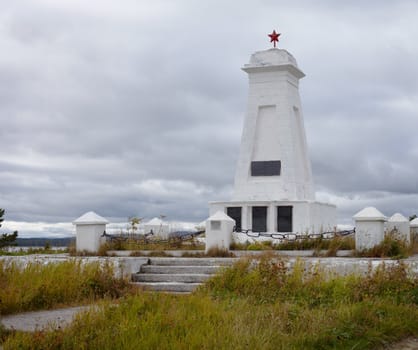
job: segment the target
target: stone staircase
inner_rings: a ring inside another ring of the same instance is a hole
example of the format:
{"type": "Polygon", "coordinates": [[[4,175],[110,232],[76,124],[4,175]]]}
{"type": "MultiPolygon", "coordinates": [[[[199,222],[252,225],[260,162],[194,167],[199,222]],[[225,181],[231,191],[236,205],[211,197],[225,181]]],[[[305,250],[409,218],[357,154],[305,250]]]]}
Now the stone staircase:
{"type": "Polygon", "coordinates": [[[139,272],[132,274],[132,283],[147,290],[155,291],[179,293],[190,293],[196,288],[204,282],[212,275],[219,271],[223,267],[232,265],[237,260],[234,258],[149,258],[147,264],[142,265],[139,272]]]}

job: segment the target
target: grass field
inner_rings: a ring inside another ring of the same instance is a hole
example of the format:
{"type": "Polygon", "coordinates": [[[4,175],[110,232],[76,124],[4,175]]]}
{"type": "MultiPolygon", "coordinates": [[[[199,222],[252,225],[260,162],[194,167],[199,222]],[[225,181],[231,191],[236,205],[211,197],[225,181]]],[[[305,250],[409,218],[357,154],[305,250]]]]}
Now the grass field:
{"type": "Polygon", "coordinates": [[[371,349],[410,335],[418,335],[418,281],[416,276],[410,276],[402,263],[392,267],[382,267],[366,276],[329,277],[316,268],[306,272],[303,263],[298,263],[292,272],[288,272],[283,261],[273,260],[267,254],[257,262],[242,259],[232,268],[213,278],[192,295],[174,295],[147,293],[123,297],[117,306],[111,301],[104,301],[99,309],[79,316],[71,326],[65,329],[30,334],[20,333],[9,335],[3,345],[5,349],[371,349]]]}

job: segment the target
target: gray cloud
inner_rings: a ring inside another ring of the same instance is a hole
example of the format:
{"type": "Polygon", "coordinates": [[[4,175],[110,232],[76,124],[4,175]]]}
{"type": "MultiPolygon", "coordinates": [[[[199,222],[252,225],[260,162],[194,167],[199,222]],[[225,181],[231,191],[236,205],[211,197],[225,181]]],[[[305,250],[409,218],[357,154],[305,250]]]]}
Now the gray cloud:
{"type": "Polygon", "coordinates": [[[2,49],[0,60],[0,206],[7,209],[7,219],[24,222],[67,222],[89,210],[120,220],[132,215],[151,217],[164,213],[171,220],[202,221],[207,215],[207,201],[226,200],[230,197],[246,105],[247,77],[240,69],[254,51],[269,48],[267,33],[276,27],[282,34],[280,45],[295,55],[301,69],[307,74],[300,86],[309,147],[318,196],[337,203],[341,222],[348,222],[354,213],[366,205],[373,205],[390,215],[397,210],[407,215],[418,212],[418,183],[416,174],[418,161],[418,82],[418,48],[415,43],[418,32],[415,17],[418,7],[414,1],[382,2],[352,1],[343,5],[329,1],[282,3],[271,1],[228,3],[217,1],[204,4],[177,0],[172,2],[115,1],[77,1],[28,0],[0,4],[0,42],[2,49]]]}

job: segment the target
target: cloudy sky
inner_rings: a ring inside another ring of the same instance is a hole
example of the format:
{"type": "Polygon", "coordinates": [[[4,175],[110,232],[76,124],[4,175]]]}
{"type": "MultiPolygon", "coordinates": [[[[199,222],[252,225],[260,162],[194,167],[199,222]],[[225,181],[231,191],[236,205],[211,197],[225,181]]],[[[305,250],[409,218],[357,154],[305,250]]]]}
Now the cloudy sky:
{"type": "Polygon", "coordinates": [[[259,1],[123,0],[16,0],[0,2],[0,208],[6,208],[6,221],[2,229],[18,229],[22,236],[37,233],[59,234],[68,230],[68,223],[87,211],[93,210],[115,222],[122,222],[132,215],[148,218],[164,214],[168,220],[200,222],[208,216],[208,201],[228,200],[231,194],[247,97],[247,76],[241,69],[253,52],[271,47],[267,36],[274,28],[282,34],[279,46],[291,52],[306,75],[300,86],[305,124],[318,199],[337,204],[340,223],[351,223],[351,215],[366,206],[375,206],[388,216],[396,212],[410,215],[418,212],[418,4],[415,0],[383,1],[289,1],[271,0],[259,1]]]}

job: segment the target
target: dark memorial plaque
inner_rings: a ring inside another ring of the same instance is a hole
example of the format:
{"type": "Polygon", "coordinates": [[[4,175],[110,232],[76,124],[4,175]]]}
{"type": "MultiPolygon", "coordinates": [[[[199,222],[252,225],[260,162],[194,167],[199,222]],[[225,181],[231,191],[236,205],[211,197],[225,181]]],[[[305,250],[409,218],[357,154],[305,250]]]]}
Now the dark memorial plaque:
{"type": "Polygon", "coordinates": [[[267,230],[267,207],[262,206],[259,207],[252,207],[252,231],[255,232],[266,232],[267,230]]]}
{"type": "Polygon", "coordinates": [[[279,160],[275,161],[252,161],[251,164],[251,176],[279,176],[281,172],[281,162],[282,161],[279,160]]]}
{"type": "Polygon", "coordinates": [[[292,225],[292,206],[278,206],[277,209],[277,222],[278,232],[293,232],[292,225]]]}
{"type": "Polygon", "coordinates": [[[227,215],[236,221],[235,222],[236,231],[241,231],[241,218],[242,208],[240,207],[227,207],[227,215]]]}

